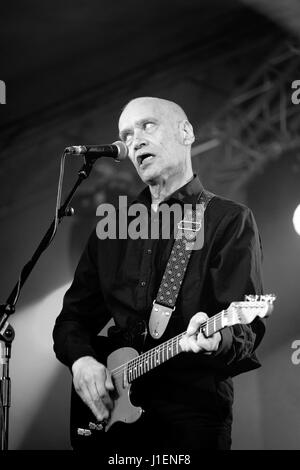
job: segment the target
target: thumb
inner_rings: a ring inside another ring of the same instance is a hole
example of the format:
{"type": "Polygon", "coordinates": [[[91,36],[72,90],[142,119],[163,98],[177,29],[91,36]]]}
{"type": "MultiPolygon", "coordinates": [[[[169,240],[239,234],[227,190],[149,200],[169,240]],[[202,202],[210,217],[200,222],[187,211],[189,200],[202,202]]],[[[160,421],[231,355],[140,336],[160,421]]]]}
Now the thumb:
{"type": "Polygon", "coordinates": [[[105,385],[106,389],[110,390],[114,390],[114,386],[112,380],[110,372],[107,369],[106,371],[106,378],[105,385]]]}

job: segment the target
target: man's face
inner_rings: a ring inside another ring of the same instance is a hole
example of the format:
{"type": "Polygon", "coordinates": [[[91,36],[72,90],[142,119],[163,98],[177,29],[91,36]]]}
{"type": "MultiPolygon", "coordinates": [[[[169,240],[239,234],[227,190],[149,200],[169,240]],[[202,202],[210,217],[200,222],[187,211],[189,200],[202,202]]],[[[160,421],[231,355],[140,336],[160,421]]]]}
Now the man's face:
{"type": "Polygon", "coordinates": [[[139,175],[144,182],[155,182],[158,178],[162,177],[166,178],[182,171],[184,164],[184,146],[181,142],[179,129],[180,119],[174,115],[166,105],[162,104],[157,100],[145,99],[136,99],[128,105],[120,116],[119,125],[120,137],[127,145],[129,152],[129,157],[133,163],[139,175]]]}

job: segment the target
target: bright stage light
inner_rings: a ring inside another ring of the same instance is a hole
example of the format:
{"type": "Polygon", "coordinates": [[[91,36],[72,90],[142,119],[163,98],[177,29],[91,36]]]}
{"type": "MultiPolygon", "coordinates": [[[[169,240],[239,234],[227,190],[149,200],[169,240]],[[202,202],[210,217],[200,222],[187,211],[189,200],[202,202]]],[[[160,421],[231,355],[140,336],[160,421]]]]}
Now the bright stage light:
{"type": "Polygon", "coordinates": [[[294,228],[298,235],[300,236],[300,203],[295,210],[294,213],[293,218],[293,222],[294,228]]]}

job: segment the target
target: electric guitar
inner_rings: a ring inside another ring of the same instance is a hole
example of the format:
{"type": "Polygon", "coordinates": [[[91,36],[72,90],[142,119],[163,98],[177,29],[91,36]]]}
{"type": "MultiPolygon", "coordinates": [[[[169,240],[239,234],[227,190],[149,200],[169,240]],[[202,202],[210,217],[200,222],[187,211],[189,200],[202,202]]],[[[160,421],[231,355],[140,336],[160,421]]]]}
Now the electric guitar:
{"type": "MultiPolygon", "coordinates": [[[[111,353],[107,359],[107,367],[111,373],[115,389],[114,406],[108,421],[96,422],[92,413],[77,394],[73,386],[71,405],[71,438],[76,439],[80,436],[89,436],[95,431],[107,431],[116,422],[132,423],[138,420],[143,412],[142,408],[132,405],[130,398],[130,392],[131,384],[138,378],[182,352],[180,341],[185,334],[184,332],[141,354],[131,347],[122,347],[111,353]]],[[[273,309],[273,303],[276,297],[272,295],[251,295],[245,296],[245,301],[234,302],[226,309],[215,315],[202,324],[199,328],[207,338],[226,327],[238,324],[249,324],[258,316],[262,318],[269,316],[273,309]]]]}

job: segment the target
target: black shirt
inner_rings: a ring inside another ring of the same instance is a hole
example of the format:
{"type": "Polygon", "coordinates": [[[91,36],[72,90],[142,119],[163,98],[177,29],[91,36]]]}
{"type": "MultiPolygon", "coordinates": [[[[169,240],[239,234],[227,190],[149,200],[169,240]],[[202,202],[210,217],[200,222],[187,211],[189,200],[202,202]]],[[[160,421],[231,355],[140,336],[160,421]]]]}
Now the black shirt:
{"type": "MultiPolygon", "coordinates": [[[[70,367],[79,357],[88,355],[96,357],[92,339],[113,316],[117,328],[122,331],[135,321],[143,320],[147,322],[172,248],[173,239],[117,239],[98,240],[95,230],[90,237],[78,265],[73,282],[64,298],[63,308],[56,321],[53,335],[55,352],[59,360],[70,367]]],[[[261,244],[256,224],[251,210],[245,206],[215,195],[205,211],[203,248],[192,253],[171,320],[161,342],[185,330],[191,317],[200,310],[211,316],[228,307],[231,302],[243,300],[245,294],[262,294],[261,257],[261,244]]],[[[232,400],[231,376],[260,366],[254,352],[262,338],[265,330],[264,323],[259,317],[251,325],[237,325],[221,330],[222,341],[216,354],[209,356],[198,353],[183,353],[152,371],[141,386],[142,394],[149,392],[149,380],[157,385],[150,387],[152,398],[169,400],[171,392],[174,400],[205,405],[211,392],[215,392],[220,405],[231,406],[232,400]]],[[[167,198],[167,203],[194,204],[203,188],[198,176],[167,198]]],[[[146,205],[150,215],[151,207],[151,193],[147,188],[138,196],[137,201],[146,205]]],[[[149,340],[149,346],[153,346],[156,340],[149,340]]]]}

